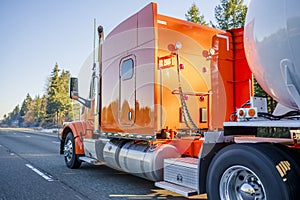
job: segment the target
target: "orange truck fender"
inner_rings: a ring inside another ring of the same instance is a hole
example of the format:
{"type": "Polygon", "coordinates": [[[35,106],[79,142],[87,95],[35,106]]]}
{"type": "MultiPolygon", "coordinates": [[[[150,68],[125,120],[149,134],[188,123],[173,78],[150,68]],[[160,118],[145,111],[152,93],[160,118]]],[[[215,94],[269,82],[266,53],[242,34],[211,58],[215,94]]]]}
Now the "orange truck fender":
{"type": "Polygon", "coordinates": [[[74,138],[75,144],[75,153],[78,154],[85,154],[84,150],[84,146],[83,141],[81,136],[85,134],[85,122],[81,121],[74,121],[76,122],[71,122],[65,123],[63,129],[61,133],[61,142],[60,153],[63,154],[64,144],[65,139],[68,133],[71,132],[72,132],[74,138]]]}

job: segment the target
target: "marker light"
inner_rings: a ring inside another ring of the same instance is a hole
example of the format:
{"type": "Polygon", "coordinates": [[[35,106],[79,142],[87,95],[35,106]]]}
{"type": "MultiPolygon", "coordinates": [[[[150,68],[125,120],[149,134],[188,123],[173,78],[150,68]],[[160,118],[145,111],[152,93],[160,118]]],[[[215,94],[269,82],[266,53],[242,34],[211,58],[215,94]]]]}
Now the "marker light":
{"type": "Polygon", "coordinates": [[[255,117],[256,113],[255,109],[254,108],[250,108],[248,111],[248,116],[251,117],[255,117]]]}
{"type": "Polygon", "coordinates": [[[184,95],[184,100],[188,100],[188,95],[184,95]]]}
{"type": "Polygon", "coordinates": [[[206,99],[205,98],[204,96],[200,96],[199,98],[200,102],[202,102],[206,99]]]}
{"type": "Polygon", "coordinates": [[[185,66],[183,65],[185,64],[180,64],[179,66],[180,70],[183,70],[185,66]]]}
{"type": "Polygon", "coordinates": [[[250,108],[241,108],[237,109],[237,113],[238,121],[242,121],[251,119],[259,117],[257,115],[257,109],[256,107],[252,107],[250,108]]]}
{"type": "Polygon", "coordinates": [[[238,114],[239,117],[243,117],[245,114],[244,110],[243,109],[239,109],[238,114]]]}

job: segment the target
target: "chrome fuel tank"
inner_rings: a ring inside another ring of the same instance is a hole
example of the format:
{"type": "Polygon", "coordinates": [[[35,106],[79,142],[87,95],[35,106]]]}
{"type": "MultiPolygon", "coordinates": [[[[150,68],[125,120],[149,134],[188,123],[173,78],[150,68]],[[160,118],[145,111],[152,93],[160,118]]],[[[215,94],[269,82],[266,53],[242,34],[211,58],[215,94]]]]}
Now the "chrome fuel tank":
{"type": "Polygon", "coordinates": [[[114,140],[106,143],[103,149],[103,158],[107,165],[118,170],[126,172],[146,179],[154,181],[158,181],[163,179],[163,164],[164,159],[169,158],[176,158],[180,157],[180,154],[174,146],[167,144],[162,144],[150,145],[146,142],[138,142],[122,140],[114,140]]]}
{"type": "Polygon", "coordinates": [[[145,143],[139,143],[129,142],[124,145],[120,151],[119,160],[120,167],[125,171],[132,174],[142,177],[149,180],[156,181],[163,179],[163,163],[164,159],[169,158],[177,158],[181,156],[174,146],[166,144],[159,144],[150,146],[149,144],[145,143]]]}
{"type": "Polygon", "coordinates": [[[103,149],[103,159],[106,164],[107,165],[115,169],[122,171],[125,171],[123,170],[122,170],[119,163],[119,159],[118,156],[121,149],[124,146],[126,142],[125,140],[113,140],[106,143],[103,149]]]}

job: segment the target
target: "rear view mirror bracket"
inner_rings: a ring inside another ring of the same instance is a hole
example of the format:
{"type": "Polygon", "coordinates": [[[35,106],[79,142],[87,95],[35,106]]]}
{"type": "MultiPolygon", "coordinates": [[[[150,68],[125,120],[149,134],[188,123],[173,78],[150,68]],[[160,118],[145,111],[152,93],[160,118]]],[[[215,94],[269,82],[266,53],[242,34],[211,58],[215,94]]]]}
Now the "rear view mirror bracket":
{"type": "Polygon", "coordinates": [[[78,78],[72,77],[70,79],[70,98],[75,100],[79,102],[85,106],[89,108],[91,108],[91,101],[87,99],[83,98],[79,96],[78,85],[78,78]]]}

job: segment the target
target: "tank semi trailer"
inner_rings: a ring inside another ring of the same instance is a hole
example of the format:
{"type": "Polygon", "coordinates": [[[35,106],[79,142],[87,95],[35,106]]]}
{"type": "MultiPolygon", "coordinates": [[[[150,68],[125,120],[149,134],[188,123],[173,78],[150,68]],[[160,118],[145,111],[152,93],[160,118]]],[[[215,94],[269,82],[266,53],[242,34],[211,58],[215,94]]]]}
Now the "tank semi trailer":
{"type": "Polygon", "coordinates": [[[78,168],[83,161],[95,164],[104,163],[113,168],[130,173],[155,182],[155,186],[187,196],[207,193],[209,199],[281,199],[299,199],[300,185],[300,170],[299,149],[300,71],[300,21],[299,2],[295,0],[262,1],[251,0],[247,14],[245,28],[224,31],[157,14],[157,4],[151,3],[121,23],[104,39],[103,27],[98,26],[99,42],[97,62],[84,73],[90,73],[89,79],[70,78],[70,97],[81,102],[81,120],[65,123],[62,131],[60,152],[64,155],[66,165],[70,168],[78,168]],[[268,114],[266,98],[253,97],[253,75],[264,90],[278,102],[274,113],[268,114]],[[268,138],[258,137],[258,131],[265,127],[288,128],[291,138],[268,138]],[[90,87],[88,95],[83,93],[90,87]]]}

